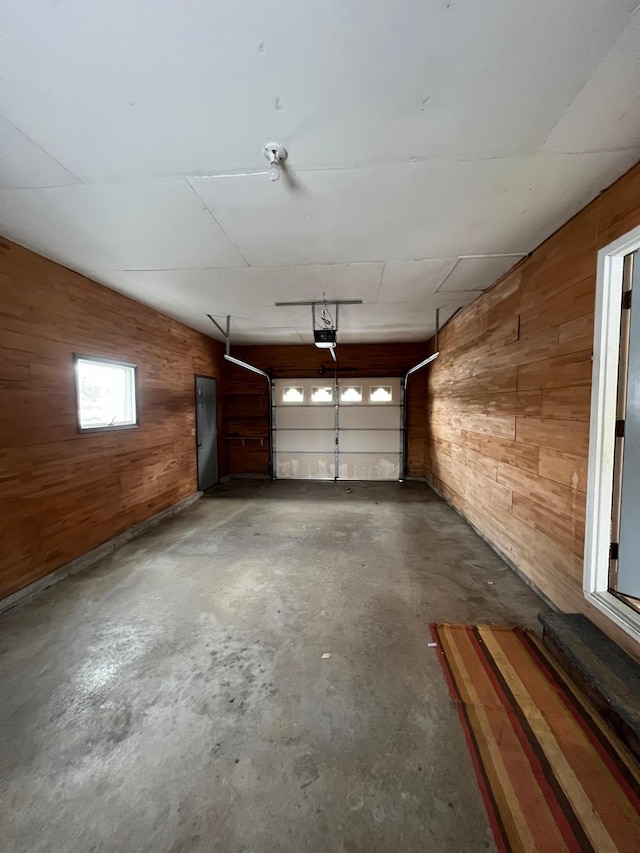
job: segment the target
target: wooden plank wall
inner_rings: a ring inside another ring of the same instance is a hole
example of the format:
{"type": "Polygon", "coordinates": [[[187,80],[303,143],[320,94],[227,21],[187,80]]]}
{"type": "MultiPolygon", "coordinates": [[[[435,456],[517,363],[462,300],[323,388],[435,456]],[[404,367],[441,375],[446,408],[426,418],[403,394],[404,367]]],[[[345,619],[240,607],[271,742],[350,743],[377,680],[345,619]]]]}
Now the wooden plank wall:
{"type": "MultiPolygon", "coordinates": [[[[237,475],[255,475],[266,476],[268,472],[268,444],[256,437],[268,435],[267,383],[264,379],[243,369],[226,363],[225,404],[225,431],[229,452],[230,473],[237,475]],[[243,441],[240,436],[250,436],[243,441]]],[[[274,378],[334,377],[333,361],[328,353],[309,344],[302,345],[240,346],[232,349],[234,355],[264,370],[272,372],[274,378]]],[[[398,376],[425,357],[426,344],[353,345],[345,344],[338,346],[339,376],[345,378],[398,376]]],[[[426,377],[416,374],[409,391],[409,428],[410,442],[408,456],[411,476],[423,476],[424,416],[426,377]]]]}
{"type": "Polygon", "coordinates": [[[429,370],[425,449],[425,477],[562,611],[584,612],[633,654],[640,654],[635,644],[584,601],[582,586],[595,287],[597,250],[640,223],[640,163],[538,248],[535,252],[453,320],[440,337],[440,358],[429,370]]]}
{"type": "MultiPolygon", "coordinates": [[[[12,243],[0,240],[0,587],[0,598],[21,588],[192,493],[196,488],[194,373],[221,377],[222,345],[154,311],[12,243]],[[74,351],[138,363],[140,425],[137,429],[77,435],[73,356],[74,351]]],[[[223,455],[219,465],[224,474],[226,463],[223,455]]]]}

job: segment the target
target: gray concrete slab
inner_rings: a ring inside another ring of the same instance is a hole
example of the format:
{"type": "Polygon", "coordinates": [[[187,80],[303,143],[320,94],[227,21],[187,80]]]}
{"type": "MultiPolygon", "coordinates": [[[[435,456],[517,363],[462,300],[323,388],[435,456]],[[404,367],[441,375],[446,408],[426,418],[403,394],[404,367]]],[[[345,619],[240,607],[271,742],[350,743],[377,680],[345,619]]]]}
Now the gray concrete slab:
{"type": "Polygon", "coordinates": [[[429,636],[430,621],[535,625],[541,601],[448,506],[424,485],[234,481],[93,566],[5,614],[0,620],[0,748],[3,824],[0,849],[13,853],[229,851],[235,853],[287,853],[337,851],[481,851],[495,848],[458,719],[429,636]]]}

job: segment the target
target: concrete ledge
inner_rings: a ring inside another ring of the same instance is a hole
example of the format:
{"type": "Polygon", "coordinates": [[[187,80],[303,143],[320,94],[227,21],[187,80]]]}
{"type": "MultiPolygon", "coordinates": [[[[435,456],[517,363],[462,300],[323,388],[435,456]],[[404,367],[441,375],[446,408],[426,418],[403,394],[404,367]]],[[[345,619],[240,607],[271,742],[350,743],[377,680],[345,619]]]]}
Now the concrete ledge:
{"type": "Polygon", "coordinates": [[[543,627],[543,639],[545,644],[609,723],[636,757],[640,758],[640,665],[609,638],[583,614],[541,613],[538,618],[543,627]]]}
{"type": "Polygon", "coordinates": [[[58,582],[71,575],[87,569],[99,560],[155,526],[164,520],[188,508],[201,498],[203,493],[198,491],[123,532],[88,552],[56,569],[25,587],[11,594],[0,601],[0,615],[20,604],[26,600],[32,598],[58,582]]]}

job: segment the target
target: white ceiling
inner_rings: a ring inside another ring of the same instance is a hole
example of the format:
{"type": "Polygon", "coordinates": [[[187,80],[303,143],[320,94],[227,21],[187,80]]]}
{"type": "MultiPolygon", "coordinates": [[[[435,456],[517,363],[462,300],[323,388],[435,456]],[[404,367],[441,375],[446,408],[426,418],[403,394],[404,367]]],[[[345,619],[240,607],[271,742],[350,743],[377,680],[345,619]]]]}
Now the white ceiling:
{"type": "Polygon", "coordinates": [[[8,237],[216,337],[220,336],[205,315],[231,315],[234,342],[298,342],[311,340],[310,310],[273,307],[276,301],[322,298],[359,298],[366,304],[342,309],[339,341],[424,340],[433,332],[437,306],[444,317],[469,302],[640,158],[640,13],[637,0],[326,0],[322,3],[244,0],[138,0],[131,4],[77,0],[3,0],[3,97],[0,103],[1,187],[0,230],[8,237]],[[289,178],[269,183],[261,145],[272,138],[289,148],[289,178]]]}

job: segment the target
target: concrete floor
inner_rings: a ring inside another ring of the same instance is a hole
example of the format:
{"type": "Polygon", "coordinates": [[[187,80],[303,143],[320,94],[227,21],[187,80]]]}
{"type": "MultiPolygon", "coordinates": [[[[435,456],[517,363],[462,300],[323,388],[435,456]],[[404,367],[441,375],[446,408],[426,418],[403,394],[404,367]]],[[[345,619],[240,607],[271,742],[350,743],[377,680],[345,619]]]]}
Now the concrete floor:
{"type": "Polygon", "coordinates": [[[37,853],[228,851],[235,853],[326,853],[330,851],[479,851],[495,849],[459,722],[429,635],[430,621],[534,624],[542,601],[424,484],[347,484],[298,482],[235,481],[80,574],[69,578],[1,618],[0,674],[1,850],[37,853]]]}

